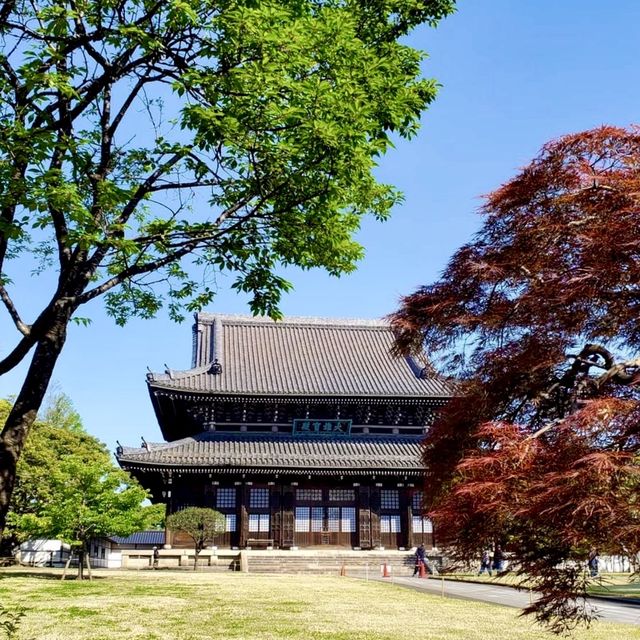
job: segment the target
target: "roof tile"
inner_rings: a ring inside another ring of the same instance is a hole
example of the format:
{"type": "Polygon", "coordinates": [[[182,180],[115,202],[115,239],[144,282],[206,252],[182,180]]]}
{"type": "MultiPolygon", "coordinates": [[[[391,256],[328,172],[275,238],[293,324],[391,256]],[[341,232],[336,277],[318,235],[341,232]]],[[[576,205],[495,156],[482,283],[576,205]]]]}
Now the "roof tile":
{"type": "Polygon", "coordinates": [[[149,383],[152,387],[221,394],[276,395],[305,395],[403,397],[450,397],[453,387],[444,379],[437,376],[420,377],[421,370],[428,365],[426,358],[391,356],[394,335],[387,322],[376,320],[332,320],[316,318],[290,318],[276,322],[270,319],[200,313],[196,317],[193,359],[194,368],[184,371],[169,371],[164,374],[150,374],[149,383]],[[222,364],[222,374],[213,374],[208,371],[215,358],[222,364]]]}
{"type": "Polygon", "coordinates": [[[319,437],[272,433],[248,434],[203,433],[170,443],[149,444],[147,448],[123,448],[117,457],[123,468],[135,464],[170,466],[219,467],[270,467],[300,469],[334,468],[339,469],[368,468],[422,470],[420,436],[392,436],[364,435],[319,437]]]}

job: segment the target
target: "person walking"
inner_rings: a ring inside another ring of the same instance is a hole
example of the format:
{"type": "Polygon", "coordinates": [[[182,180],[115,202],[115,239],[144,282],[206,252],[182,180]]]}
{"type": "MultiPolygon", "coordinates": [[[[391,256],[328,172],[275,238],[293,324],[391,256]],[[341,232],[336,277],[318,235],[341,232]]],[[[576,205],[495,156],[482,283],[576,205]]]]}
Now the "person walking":
{"type": "Polygon", "coordinates": [[[424,544],[420,544],[416,550],[415,557],[415,561],[414,572],[412,577],[414,577],[419,573],[421,564],[426,572],[426,554],[424,544]]]}
{"type": "Polygon", "coordinates": [[[488,572],[489,576],[492,576],[492,572],[491,565],[492,559],[490,550],[486,549],[482,552],[480,568],[478,574],[479,576],[486,571],[488,572]]]}
{"type": "Polygon", "coordinates": [[[496,545],[493,555],[493,562],[492,566],[495,571],[499,572],[503,571],[504,567],[504,561],[505,557],[500,545],[496,545]]]}

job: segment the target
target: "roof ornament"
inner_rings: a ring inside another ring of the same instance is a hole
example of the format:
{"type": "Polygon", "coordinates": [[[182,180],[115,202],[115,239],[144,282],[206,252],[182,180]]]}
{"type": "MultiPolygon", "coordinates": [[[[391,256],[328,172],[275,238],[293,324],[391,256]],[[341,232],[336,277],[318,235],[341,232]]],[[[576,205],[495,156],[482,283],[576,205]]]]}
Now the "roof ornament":
{"type": "Polygon", "coordinates": [[[150,446],[149,445],[143,436],[141,436],[141,446],[148,451],[150,450],[150,446]]]}
{"type": "Polygon", "coordinates": [[[116,451],[116,456],[119,457],[121,456],[123,452],[123,448],[121,444],[117,439],[116,442],[116,446],[117,444],[116,451]]]}
{"type": "Polygon", "coordinates": [[[420,370],[419,377],[421,379],[428,379],[432,377],[432,372],[433,374],[432,368],[429,366],[425,366],[420,370]]]}
{"type": "Polygon", "coordinates": [[[165,374],[167,374],[171,380],[172,378],[173,380],[173,372],[166,363],[164,364],[165,370],[165,374]]]}
{"type": "Polygon", "coordinates": [[[218,375],[222,373],[222,366],[218,360],[219,359],[215,358],[209,370],[209,373],[214,375],[218,375]]]}
{"type": "Polygon", "coordinates": [[[146,377],[147,381],[153,381],[154,375],[153,377],[153,373],[149,366],[147,364],[147,370],[146,377]]]}

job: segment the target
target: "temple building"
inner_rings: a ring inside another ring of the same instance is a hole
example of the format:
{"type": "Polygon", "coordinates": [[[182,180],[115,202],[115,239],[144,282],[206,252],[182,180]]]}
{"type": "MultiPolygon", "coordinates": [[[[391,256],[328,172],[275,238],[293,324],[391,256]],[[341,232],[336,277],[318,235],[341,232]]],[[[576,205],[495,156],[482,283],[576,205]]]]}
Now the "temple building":
{"type": "MultiPolygon", "coordinates": [[[[451,396],[451,385],[432,371],[426,359],[392,356],[393,334],[386,321],[291,318],[276,322],[269,319],[199,313],[194,324],[192,369],[148,374],[147,385],[165,443],[144,443],[141,448],[118,447],[117,461],[151,491],[155,501],[166,502],[168,514],[187,506],[208,506],[226,514],[227,532],[217,540],[217,546],[244,549],[266,547],[286,549],[325,547],[353,549],[406,549],[421,543],[433,548],[434,536],[430,522],[422,513],[421,504],[425,470],[422,465],[420,444],[436,413],[451,396]]],[[[167,543],[175,547],[191,545],[180,533],[167,531],[167,543]]]]}

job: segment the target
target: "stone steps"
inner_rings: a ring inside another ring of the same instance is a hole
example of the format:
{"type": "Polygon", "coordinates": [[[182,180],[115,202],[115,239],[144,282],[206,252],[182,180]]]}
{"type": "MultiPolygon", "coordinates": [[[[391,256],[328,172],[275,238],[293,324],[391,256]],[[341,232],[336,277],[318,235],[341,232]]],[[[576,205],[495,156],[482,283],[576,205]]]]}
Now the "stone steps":
{"type": "MultiPolygon", "coordinates": [[[[262,553],[250,552],[243,552],[244,558],[240,560],[241,567],[246,561],[246,568],[251,573],[286,573],[335,574],[376,574],[382,572],[382,567],[386,563],[389,571],[394,575],[411,575],[414,570],[415,557],[413,553],[392,552],[386,553],[382,552],[349,554],[324,552],[311,555],[289,555],[267,551],[262,553]]],[[[440,557],[431,557],[429,561],[439,566],[440,557]]]]}

